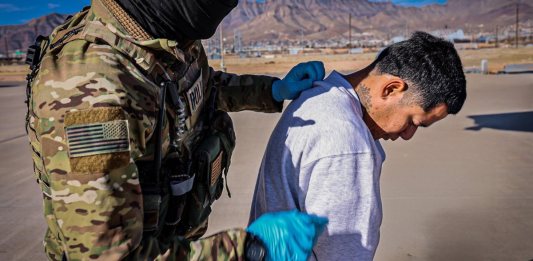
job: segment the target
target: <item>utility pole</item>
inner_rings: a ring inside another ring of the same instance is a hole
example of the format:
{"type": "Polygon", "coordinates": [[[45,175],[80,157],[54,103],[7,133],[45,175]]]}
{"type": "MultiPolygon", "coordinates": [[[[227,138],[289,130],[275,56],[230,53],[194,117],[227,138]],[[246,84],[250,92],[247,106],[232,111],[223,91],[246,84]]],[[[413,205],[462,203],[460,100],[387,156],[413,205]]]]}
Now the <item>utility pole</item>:
{"type": "Polygon", "coordinates": [[[495,47],[498,48],[499,46],[499,34],[498,36],[499,32],[499,27],[500,26],[496,25],[496,29],[495,42],[495,47]]]}
{"type": "Polygon", "coordinates": [[[221,22],[220,27],[220,59],[221,59],[220,63],[221,71],[226,72],[226,68],[224,62],[224,56],[223,33],[223,26],[221,22]]]}
{"type": "Polygon", "coordinates": [[[305,47],[303,39],[303,29],[300,29],[300,46],[303,50],[305,47]]]}
{"type": "Polygon", "coordinates": [[[515,48],[518,48],[519,29],[519,3],[517,3],[516,8],[516,22],[515,39],[515,48]]]}
{"type": "Polygon", "coordinates": [[[5,50],[6,58],[9,58],[10,57],[9,52],[8,40],[7,37],[4,38],[5,42],[5,50]]]}
{"type": "Polygon", "coordinates": [[[352,22],[352,16],[350,12],[349,17],[349,43],[348,48],[352,48],[352,25],[351,20],[352,22]]]}
{"type": "Polygon", "coordinates": [[[236,54],[240,54],[242,50],[242,37],[241,32],[237,29],[235,29],[234,32],[234,50],[236,54]]]}

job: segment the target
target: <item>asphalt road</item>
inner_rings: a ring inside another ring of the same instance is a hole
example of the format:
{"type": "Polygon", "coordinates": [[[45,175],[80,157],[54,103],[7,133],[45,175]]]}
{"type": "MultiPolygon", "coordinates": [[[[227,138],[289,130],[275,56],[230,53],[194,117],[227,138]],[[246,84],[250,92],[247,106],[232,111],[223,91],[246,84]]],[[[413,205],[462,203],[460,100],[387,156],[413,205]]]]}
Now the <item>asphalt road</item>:
{"type": "MultiPolygon", "coordinates": [[[[387,155],[381,179],[384,215],[379,248],[374,260],[533,260],[533,74],[515,75],[468,75],[468,99],[462,111],[456,116],[451,116],[429,128],[420,130],[411,141],[383,142],[387,155]]],[[[44,260],[41,241],[45,228],[39,189],[33,178],[28,146],[23,126],[25,110],[24,99],[25,88],[12,84],[0,84],[0,260],[44,260]]],[[[208,235],[225,228],[246,226],[257,171],[266,143],[279,115],[247,112],[232,113],[237,133],[237,146],[233,159],[228,181],[232,196],[230,200],[225,194],[215,205],[211,217],[208,235]]]]}

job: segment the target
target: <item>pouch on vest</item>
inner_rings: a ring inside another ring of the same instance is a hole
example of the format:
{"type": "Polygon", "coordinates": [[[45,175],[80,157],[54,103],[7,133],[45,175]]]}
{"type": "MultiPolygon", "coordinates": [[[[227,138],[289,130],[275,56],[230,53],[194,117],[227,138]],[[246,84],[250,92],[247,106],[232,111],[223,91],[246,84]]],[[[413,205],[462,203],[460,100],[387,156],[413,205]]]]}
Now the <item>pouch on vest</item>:
{"type": "Polygon", "coordinates": [[[153,172],[153,161],[136,161],[135,163],[137,167],[143,196],[143,212],[144,216],[143,223],[143,228],[144,232],[156,232],[161,222],[162,217],[161,213],[161,209],[162,202],[167,202],[169,197],[162,197],[161,194],[160,184],[156,180],[156,178],[153,172]]]}
{"type": "Polygon", "coordinates": [[[171,152],[165,159],[163,167],[163,173],[164,177],[168,178],[168,182],[171,199],[165,224],[169,226],[174,226],[179,223],[186,203],[186,199],[194,184],[195,177],[191,169],[192,162],[185,162],[180,160],[178,152],[171,152]]]}
{"type": "Polygon", "coordinates": [[[231,155],[235,146],[235,136],[231,119],[227,113],[219,111],[214,115],[209,134],[205,137],[195,151],[194,156],[197,163],[196,169],[197,171],[195,184],[189,195],[187,202],[186,213],[187,227],[192,228],[197,227],[207,219],[211,211],[211,206],[216,199],[220,198],[224,185],[223,174],[227,174],[231,155]]]}

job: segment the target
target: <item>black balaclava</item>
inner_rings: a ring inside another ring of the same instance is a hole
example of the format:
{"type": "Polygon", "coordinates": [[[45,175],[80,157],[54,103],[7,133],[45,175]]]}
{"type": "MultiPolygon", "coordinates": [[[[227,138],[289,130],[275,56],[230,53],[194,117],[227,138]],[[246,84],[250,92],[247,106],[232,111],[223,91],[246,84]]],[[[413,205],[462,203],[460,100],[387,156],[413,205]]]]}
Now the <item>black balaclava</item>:
{"type": "Polygon", "coordinates": [[[229,14],[231,10],[237,6],[239,0],[116,0],[152,37],[174,40],[181,42],[189,40],[196,40],[209,38],[215,33],[216,29],[224,17],[229,14]]]}

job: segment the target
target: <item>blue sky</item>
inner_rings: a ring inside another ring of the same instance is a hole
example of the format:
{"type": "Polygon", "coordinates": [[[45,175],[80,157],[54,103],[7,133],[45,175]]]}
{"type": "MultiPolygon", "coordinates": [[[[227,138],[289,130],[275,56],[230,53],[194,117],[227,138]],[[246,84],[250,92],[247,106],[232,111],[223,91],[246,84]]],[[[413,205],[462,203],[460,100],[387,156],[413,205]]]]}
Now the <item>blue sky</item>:
{"type": "Polygon", "coordinates": [[[37,0],[0,0],[0,25],[16,24],[20,24],[41,16],[52,13],[59,13],[68,14],[78,12],[84,5],[89,5],[90,1],[88,0],[76,0],[72,1],[66,0],[49,1],[37,0]]]}
{"type": "MultiPolygon", "coordinates": [[[[30,20],[47,14],[56,12],[57,13],[68,14],[78,12],[84,5],[89,5],[90,0],[77,0],[72,1],[66,0],[46,1],[40,0],[0,0],[0,25],[19,24],[24,23],[30,20]]],[[[421,6],[436,3],[442,4],[446,3],[446,0],[392,0],[392,2],[398,4],[406,6],[421,6]]],[[[386,1],[388,0],[368,0],[373,2],[386,1]]],[[[260,2],[265,0],[256,0],[260,2]]]]}

